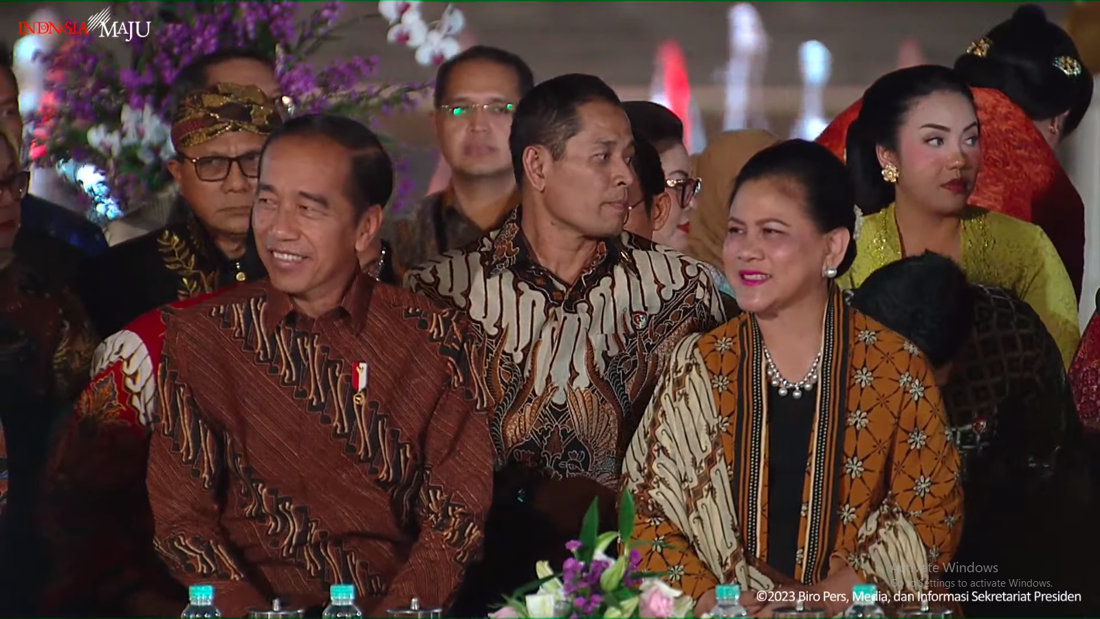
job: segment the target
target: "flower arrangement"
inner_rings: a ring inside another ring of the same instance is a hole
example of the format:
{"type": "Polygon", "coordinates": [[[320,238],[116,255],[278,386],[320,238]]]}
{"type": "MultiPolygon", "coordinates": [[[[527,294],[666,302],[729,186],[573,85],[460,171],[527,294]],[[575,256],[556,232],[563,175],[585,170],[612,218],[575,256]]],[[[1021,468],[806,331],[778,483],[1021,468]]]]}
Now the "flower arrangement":
{"type": "Polygon", "coordinates": [[[631,493],[626,491],[621,502],[619,516],[619,531],[598,534],[598,512],[596,500],[590,507],[583,521],[581,539],[571,541],[565,546],[574,556],[564,561],[561,573],[555,573],[545,560],[535,565],[538,580],[520,589],[506,600],[506,604],[490,616],[497,618],[601,617],[608,618],[637,617],[652,618],[687,617],[693,608],[695,601],[660,580],[659,575],[638,572],[641,558],[637,548],[641,543],[632,540],[635,509],[631,493]],[[614,560],[605,553],[616,540],[624,553],[614,560]]]}
{"type": "Polygon", "coordinates": [[[379,14],[341,21],[343,2],[320,2],[303,20],[296,19],[299,3],[287,1],[241,2],[128,2],[126,19],[151,24],[149,38],[133,37],[128,42],[133,60],[126,66],[94,34],[71,38],[49,57],[41,108],[33,120],[31,160],[37,167],[52,166],[77,187],[92,207],[89,217],[101,223],[121,216],[125,211],[157,199],[172,183],[165,164],[174,154],[170,140],[171,84],[181,69],[200,56],[231,47],[254,49],[272,55],[288,112],[329,112],[370,118],[412,105],[429,90],[430,82],[379,85],[368,82],[377,74],[378,59],[357,57],[336,60],[318,70],[309,61],[313,54],[350,25],[369,18],[382,16],[392,23],[390,40],[414,47],[420,64],[436,64],[457,53],[459,45],[453,38],[465,25],[460,11],[448,5],[441,20],[429,26],[420,15],[419,2],[379,2],[379,14]]]}

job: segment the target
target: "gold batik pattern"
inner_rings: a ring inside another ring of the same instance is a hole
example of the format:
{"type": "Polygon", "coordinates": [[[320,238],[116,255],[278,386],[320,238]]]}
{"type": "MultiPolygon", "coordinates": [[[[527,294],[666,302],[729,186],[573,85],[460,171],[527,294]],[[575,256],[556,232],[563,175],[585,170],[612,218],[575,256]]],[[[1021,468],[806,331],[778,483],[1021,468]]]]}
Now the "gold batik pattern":
{"type": "MultiPolygon", "coordinates": [[[[958,544],[962,512],[958,454],[947,438],[945,415],[930,371],[915,347],[881,325],[845,306],[837,289],[832,297],[823,340],[823,361],[805,479],[795,579],[808,585],[826,578],[831,556],[839,552],[862,577],[888,591],[919,591],[927,589],[931,563],[946,564],[958,544]]],[[[735,582],[754,589],[772,589],[781,577],[767,566],[768,483],[767,388],[760,336],[753,319],[746,315],[680,344],[629,449],[624,466],[627,487],[634,491],[638,505],[637,537],[654,543],[643,550],[642,570],[667,573],[669,582],[697,598],[720,582],[735,582]]]]}
{"type": "MultiPolygon", "coordinates": [[[[960,241],[960,265],[971,283],[1007,289],[1032,306],[1056,341],[1066,367],[1070,364],[1080,338],[1076,296],[1071,280],[1053,244],[1039,227],[1005,215],[969,206],[961,218],[960,241]]],[[[905,256],[902,240],[896,222],[894,204],[864,219],[856,258],[848,272],[837,280],[842,286],[849,289],[856,288],[874,271],[905,256]]]]}
{"type": "Polygon", "coordinates": [[[471,318],[471,368],[477,368],[476,383],[479,406],[491,411],[490,430],[499,463],[519,463],[561,477],[584,476],[612,488],[619,484],[622,454],[674,344],[690,333],[714,327],[723,319],[723,304],[705,267],[695,260],[626,233],[601,243],[576,283],[568,286],[538,264],[520,228],[521,209],[516,209],[499,229],[481,240],[475,250],[449,252],[406,274],[406,287],[444,305],[460,308],[471,318]]]}

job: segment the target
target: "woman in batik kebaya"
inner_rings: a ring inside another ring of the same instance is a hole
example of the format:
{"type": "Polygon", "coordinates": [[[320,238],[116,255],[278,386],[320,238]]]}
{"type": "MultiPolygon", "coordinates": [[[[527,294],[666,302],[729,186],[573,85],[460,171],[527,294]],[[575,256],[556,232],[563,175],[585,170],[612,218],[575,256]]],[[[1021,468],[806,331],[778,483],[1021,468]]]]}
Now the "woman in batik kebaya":
{"type": "Polygon", "coordinates": [[[863,217],[858,255],[849,272],[839,281],[844,288],[856,288],[875,269],[905,257],[930,251],[955,259],[973,283],[1010,290],[1036,311],[1058,346],[1067,367],[1079,341],[1076,297],[1066,270],[1048,236],[1034,224],[967,204],[981,165],[980,127],[969,87],[951,69],[937,66],[921,66],[892,72],[877,80],[865,93],[859,118],[850,126],[847,137],[847,165],[854,179],[857,205],[869,216],[863,217]]]}
{"type": "MultiPolygon", "coordinates": [[[[935,569],[941,569],[955,551],[962,518],[957,452],[945,434],[946,420],[930,368],[913,344],[846,305],[835,281],[855,260],[853,190],[842,163],[821,146],[796,139],[765,149],[748,161],[735,182],[724,250],[724,268],[745,313],[713,331],[688,337],[678,345],[626,455],[623,474],[637,504],[636,536],[648,545],[641,546],[643,571],[664,573],[669,583],[697,599],[696,614],[711,608],[716,584],[740,583],[743,602],[755,616],[771,616],[755,590],[826,591],[850,597],[854,584],[874,582],[882,592],[925,591],[935,569]]],[[[840,613],[847,604],[838,598],[824,604],[832,617],[840,613]]]]}
{"type": "MultiPolygon", "coordinates": [[[[1094,82],[1070,36],[1056,24],[1048,21],[1042,8],[1035,4],[1018,8],[1012,18],[994,27],[983,37],[974,40],[953,65],[962,80],[971,87],[981,128],[983,164],[967,203],[1038,225],[1049,237],[1064,264],[1079,298],[1084,268],[1084,204],[1058,159],[1054,149],[1075,130],[1091,104],[1094,82]]],[[[861,112],[861,102],[857,102],[835,118],[817,140],[839,156],[844,157],[848,127],[861,112]]]]}

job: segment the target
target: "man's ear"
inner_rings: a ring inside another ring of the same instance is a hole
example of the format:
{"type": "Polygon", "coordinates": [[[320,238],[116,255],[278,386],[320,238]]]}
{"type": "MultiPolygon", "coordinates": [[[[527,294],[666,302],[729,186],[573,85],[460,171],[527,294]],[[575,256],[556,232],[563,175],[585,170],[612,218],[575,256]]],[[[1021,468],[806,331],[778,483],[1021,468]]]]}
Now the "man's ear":
{"type": "Polygon", "coordinates": [[[652,226],[654,232],[663,228],[668,220],[671,210],[672,202],[672,198],[668,191],[663,191],[655,196],[651,210],[650,215],[652,226]]]}
{"type": "Polygon", "coordinates": [[[383,218],[383,208],[379,205],[372,205],[361,215],[356,228],[356,236],[355,249],[357,253],[361,253],[367,250],[375,237],[379,234],[383,218]]]}
{"type": "Polygon", "coordinates": [[[533,145],[525,148],[522,158],[522,163],[526,180],[535,190],[540,192],[544,190],[547,184],[547,177],[553,158],[551,152],[546,147],[539,145],[533,145]]]}
{"type": "Polygon", "coordinates": [[[182,182],[183,168],[183,162],[177,157],[173,157],[167,161],[166,165],[169,172],[172,177],[178,186],[182,182]]]}

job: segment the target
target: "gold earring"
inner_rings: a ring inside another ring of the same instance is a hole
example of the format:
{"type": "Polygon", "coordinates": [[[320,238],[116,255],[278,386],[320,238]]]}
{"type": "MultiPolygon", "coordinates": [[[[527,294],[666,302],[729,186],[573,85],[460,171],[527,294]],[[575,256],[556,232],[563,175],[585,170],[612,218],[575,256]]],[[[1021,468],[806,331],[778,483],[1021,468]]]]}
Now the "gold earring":
{"type": "Polygon", "coordinates": [[[882,168],[881,172],[883,180],[891,184],[895,184],[898,180],[899,176],[899,172],[897,168],[894,164],[888,164],[882,168]]]}

